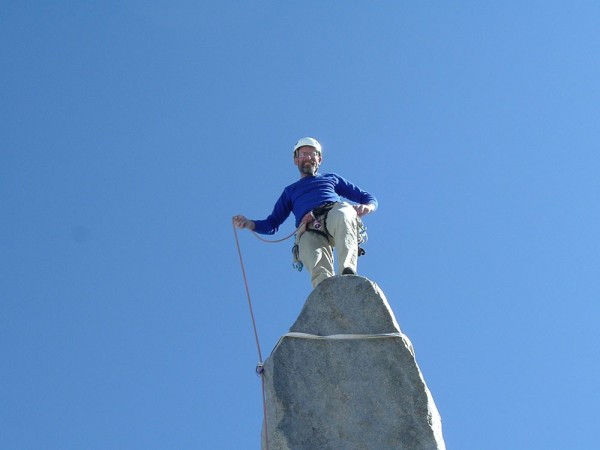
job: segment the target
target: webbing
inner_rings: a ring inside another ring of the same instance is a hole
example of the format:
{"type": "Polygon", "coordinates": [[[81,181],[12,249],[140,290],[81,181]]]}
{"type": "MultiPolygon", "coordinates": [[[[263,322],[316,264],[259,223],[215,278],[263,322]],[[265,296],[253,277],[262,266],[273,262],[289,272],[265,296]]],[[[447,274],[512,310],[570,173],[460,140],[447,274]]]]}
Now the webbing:
{"type": "Polygon", "coordinates": [[[402,333],[398,332],[374,334],[346,334],[324,335],[317,335],[299,332],[288,332],[280,337],[280,338],[273,350],[273,353],[281,343],[285,337],[306,339],[325,340],[351,340],[370,339],[393,338],[402,338],[402,333]]]}
{"type": "Polygon", "coordinates": [[[349,339],[372,339],[383,338],[398,337],[402,337],[401,333],[397,332],[390,333],[370,334],[346,334],[324,335],[317,335],[299,332],[288,332],[281,337],[292,337],[308,339],[338,340],[349,339]]]}

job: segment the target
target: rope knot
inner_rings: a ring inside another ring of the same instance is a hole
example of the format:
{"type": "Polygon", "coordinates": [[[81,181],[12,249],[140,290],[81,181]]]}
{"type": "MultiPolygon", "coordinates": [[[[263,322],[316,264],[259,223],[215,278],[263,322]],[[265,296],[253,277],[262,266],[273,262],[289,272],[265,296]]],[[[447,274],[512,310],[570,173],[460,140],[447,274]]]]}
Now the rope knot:
{"type": "Polygon", "coordinates": [[[261,362],[259,362],[256,367],[255,371],[256,371],[257,376],[262,376],[264,373],[264,364],[261,362]]]}

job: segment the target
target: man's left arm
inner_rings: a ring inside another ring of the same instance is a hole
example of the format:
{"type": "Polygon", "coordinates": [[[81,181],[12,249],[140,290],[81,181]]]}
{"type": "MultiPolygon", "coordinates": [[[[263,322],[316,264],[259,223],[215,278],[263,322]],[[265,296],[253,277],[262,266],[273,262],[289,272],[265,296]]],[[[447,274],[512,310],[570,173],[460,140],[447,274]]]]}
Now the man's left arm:
{"type": "Polygon", "coordinates": [[[360,204],[354,205],[354,209],[356,210],[358,216],[361,217],[370,213],[374,212],[377,208],[375,204],[371,203],[366,203],[368,204],[360,204]]]}
{"type": "Polygon", "coordinates": [[[338,176],[338,182],[336,191],[340,195],[346,198],[357,203],[354,207],[359,217],[360,217],[373,212],[377,209],[378,205],[377,199],[371,194],[339,176],[338,176]]]}

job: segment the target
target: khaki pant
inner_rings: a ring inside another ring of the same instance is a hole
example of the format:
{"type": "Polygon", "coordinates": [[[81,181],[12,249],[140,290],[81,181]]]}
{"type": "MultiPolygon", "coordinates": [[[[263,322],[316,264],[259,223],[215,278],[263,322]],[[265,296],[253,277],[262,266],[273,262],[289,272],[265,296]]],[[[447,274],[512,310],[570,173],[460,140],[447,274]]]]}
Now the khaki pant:
{"type": "MultiPolygon", "coordinates": [[[[310,273],[312,286],[315,287],[326,278],[335,276],[334,267],[333,247],[337,248],[336,252],[338,271],[341,275],[344,268],[349,268],[356,272],[358,255],[357,228],[357,215],[353,206],[347,203],[336,203],[334,207],[328,212],[326,220],[326,227],[329,234],[328,238],[318,233],[307,231],[301,234],[297,239],[300,260],[310,273]]],[[[307,229],[313,228],[313,223],[307,229]]],[[[319,230],[325,232],[324,227],[319,230]]]]}

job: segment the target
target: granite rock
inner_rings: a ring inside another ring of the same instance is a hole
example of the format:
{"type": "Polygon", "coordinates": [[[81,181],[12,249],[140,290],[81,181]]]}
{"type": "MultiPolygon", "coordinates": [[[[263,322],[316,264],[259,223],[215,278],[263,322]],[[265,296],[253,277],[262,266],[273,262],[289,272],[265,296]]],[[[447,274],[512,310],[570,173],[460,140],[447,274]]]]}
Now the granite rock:
{"type": "Polygon", "coordinates": [[[329,278],[318,285],[308,298],[299,316],[287,334],[283,336],[264,364],[264,381],[267,413],[262,435],[262,450],[276,450],[445,450],[440,416],[416,361],[410,341],[400,330],[393,313],[383,293],[376,284],[363,277],[347,275],[329,278]]]}

